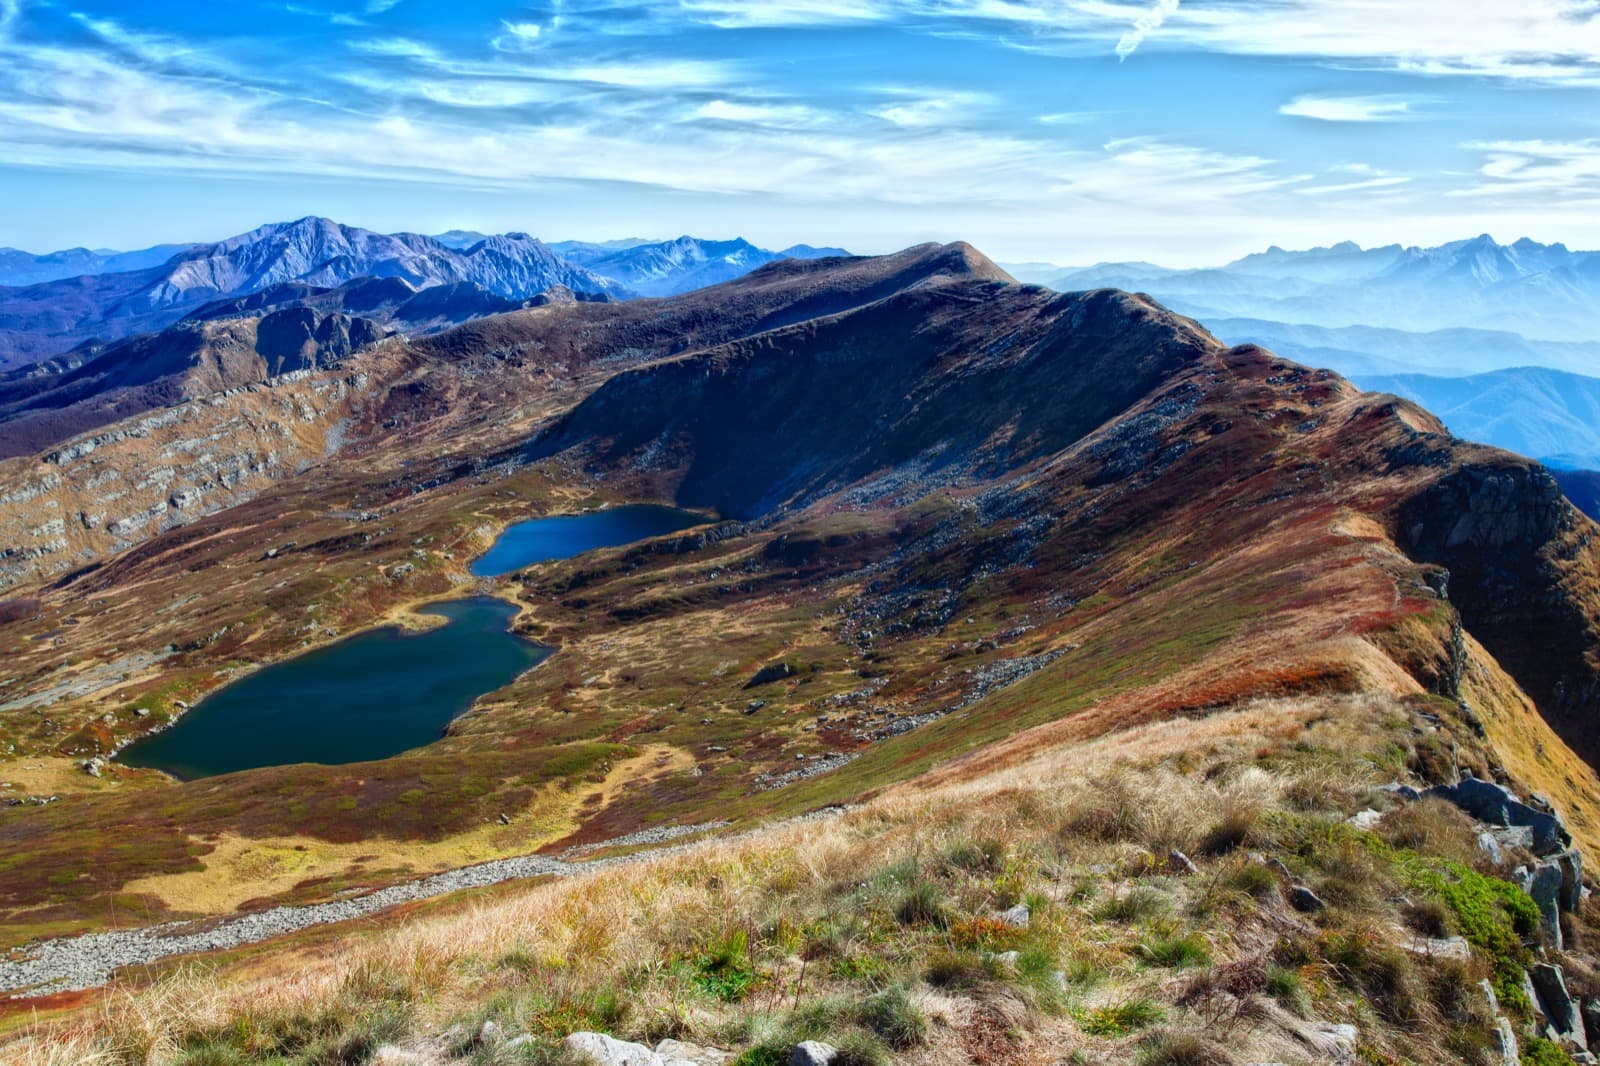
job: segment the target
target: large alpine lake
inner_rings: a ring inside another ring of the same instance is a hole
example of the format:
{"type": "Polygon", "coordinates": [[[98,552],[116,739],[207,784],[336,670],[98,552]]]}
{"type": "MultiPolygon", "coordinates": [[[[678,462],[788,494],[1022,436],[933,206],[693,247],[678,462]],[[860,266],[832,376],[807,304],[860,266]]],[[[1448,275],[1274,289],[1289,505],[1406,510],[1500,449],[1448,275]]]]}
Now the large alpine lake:
{"type": "MultiPolygon", "coordinates": [[[[416,634],[392,626],[365,632],[252,673],[207,697],[166,731],[132,745],[118,757],[125,765],[158,768],[185,780],[254,768],[304,762],[337,764],[385,758],[436,740],[445,726],[482,695],[502,687],[549,655],[551,650],[518,637],[508,629],[517,608],[493,597],[480,596],[430,605],[419,612],[444,618],[444,624],[416,634]]],[[[511,526],[471,570],[477,576],[498,576],[536,563],[572,557],[600,547],[617,546],[706,522],[706,517],[664,507],[639,505],[527,521],[511,526]]]]}

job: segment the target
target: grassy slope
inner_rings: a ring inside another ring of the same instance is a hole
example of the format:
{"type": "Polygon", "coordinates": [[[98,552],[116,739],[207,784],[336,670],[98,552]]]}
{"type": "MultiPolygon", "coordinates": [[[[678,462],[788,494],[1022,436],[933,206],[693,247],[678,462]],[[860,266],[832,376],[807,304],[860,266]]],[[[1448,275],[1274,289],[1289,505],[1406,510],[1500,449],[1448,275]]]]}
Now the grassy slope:
{"type": "MultiPolygon", "coordinates": [[[[1446,806],[1397,807],[1377,784],[1425,766],[1431,756],[1413,709],[1389,697],[1325,696],[1249,701],[1190,720],[1144,724],[1083,743],[1050,746],[966,780],[897,786],[847,816],[773,830],[565,883],[503,890],[470,905],[414,915],[380,930],[245,953],[109,995],[96,1010],[19,1030],[5,1051],[22,1063],[101,1053],[114,1062],[361,1061],[384,1043],[478,1062],[553,1061],[553,1041],[581,1027],[652,1041],[669,1035],[735,1049],[746,1063],[783,1061],[793,1040],[820,1037],[849,1048],[856,1061],[1177,1062],[1311,1061],[1301,1033],[1317,1020],[1355,1023],[1364,1062],[1484,1062],[1489,1020],[1473,985],[1486,976],[1508,989],[1526,958],[1515,942],[1527,905],[1496,891],[1464,821],[1446,806]],[[1289,911],[1263,856],[1277,858],[1331,903],[1313,919],[1289,911]],[[1463,929],[1475,940],[1472,960],[1459,962],[1406,951],[1404,944],[1463,929]],[[515,1054],[470,1040],[484,1019],[537,1040],[515,1054]],[[1345,826],[1342,817],[1369,806],[1389,813],[1372,833],[1345,826]],[[991,916],[1021,901],[1033,911],[1027,930],[1009,929],[991,916]],[[1173,846],[1195,855],[1200,873],[1175,877],[1164,862],[1173,846]],[[1485,922],[1471,925],[1477,900],[1488,900],[1485,922]]],[[[1452,738],[1474,751],[1470,732],[1452,738]]]]}

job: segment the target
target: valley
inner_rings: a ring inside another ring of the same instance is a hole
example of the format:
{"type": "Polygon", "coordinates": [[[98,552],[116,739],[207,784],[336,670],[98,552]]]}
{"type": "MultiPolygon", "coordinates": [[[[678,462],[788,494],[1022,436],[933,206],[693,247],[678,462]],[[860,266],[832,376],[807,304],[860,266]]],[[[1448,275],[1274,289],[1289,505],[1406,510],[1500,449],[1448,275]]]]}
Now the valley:
{"type": "MultiPolygon", "coordinates": [[[[433,335],[391,337],[295,375],[179,403],[169,426],[111,421],[92,450],[8,459],[6,519],[32,554],[12,559],[0,633],[0,781],[0,906],[6,947],[25,960],[40,938],[332,906],[331,918],[380,917],[372,938],[267,924],[288,939],[215,959],[240,989],[289,969],[332,982],[355,954],[388,951],[404,918],[474,926],[476,902],[407,888],[466,867],[512,870],[521,883],[477,883],[484,907],[570,907],[593,960],[657,906],[605,917],[594,893],[703,886],[687,906],[747,915],[758,946],[781,934],[755,912],[773,892],[814,931],[830,909],[879,908],[906,885],[878,863],[950,848],[997,817],[1012,825],[1006,855],[1061,846],[1052,875],[978,855],[929,873],[952,899],[1031,900],[1042,926],[1024,948],[1086,958],[1120,990],[1147,980],[1134,938],[1079,944],[1073,879],[1107,880],[1094,894],[1169,890],[1166,850],[1184,849],[1221,881],[1245,852],[1202,842],[1231,788],[1261,797],[1244,835],[1335,897],[1330,923],[1388,914],[1389,897],[1337,896],[1332,853],[1287,841],[1378,803],[1385,818],[1407,817],[1380,783],[1438,784],[1465,770],[1550,797],[1580,848],[1600,843],[1594,730],[1600,584],[1592,527],[1536,463],[1452,438],[1430,413],[1248,345],[1231,347],[1148,298],[1108,290],[1063,294],[1019,284],[973,248],[955,243],[881,257],[776,261],[726,284],[659,301],[556,301],[473,320],[433,335]],[[253,447],[233,422],[286,389],[321,388],[293,457],[174,521],[169,498],[146,526],[30,534],[98,488],[63,476],[80,463],[130,476],[175,427],[203,425],[216,463],[253,447]],[[435,674],[463,682],[411,732],[352,723],[357,745],[331,755],[308,741],[334,729],[324,688],[287,696],[285,670],[426,689],[435,674]],[[1134,826],[1172,805],[1151,795],[1119,815],[1068,808],[1126,787],[1192,796],[1201,823],[1166,834],[1134,826]],[[475,669],[520,646],[504,673],[466,679],[436,614],[483,609],[472,644],[475,669]],[[340,657],[361,647],[403,653],[423,678],[340,657]],[[254,741],[213,715],[233,697],[264,730],[254,741]],[[711,839],[618,867],[604,863],[691,834],[711,839]],[[811,836],[802,817],[842,806],[841,831],[811,836]]],[[[979,986],[1006,985],[965,941],[938,948],[920,919],[892,919],[860,951],[896,973],[937,949],[971,953],[979,986]]],[[[1442,1062],[1450,1024],[1361,1016],[1374,1048],[1423,1040],[1442,1062]]],[[[1278,920],[1266,896],[1235,911],[1238,939],[1206,947],[1232,964],[1278,920]]],[[[549,1005],[514,1009],[518,1026],[573,1026],[597,1017],[549,1005]]],[[[695,952],[667,921],[637,943],[695,952]]],[[[542,923],[530,973],[566,951],[542,923]]],[[[1044,983],[1014,990],[1050,1032],[1044,983]]],[[[1350,991],[1328,976],[1317,1009],[1342,1012],[1350,991]]],[[[762,987],[794,990],[771,946],[762,987]]],[[[350,991],[366,1009],[417,994],[350,991]]],[[[480,934],[455,932],[443,957],[459,959],[480,934]]],[[[1010,942],[983,924],[971,945],[1010,942]]]]}

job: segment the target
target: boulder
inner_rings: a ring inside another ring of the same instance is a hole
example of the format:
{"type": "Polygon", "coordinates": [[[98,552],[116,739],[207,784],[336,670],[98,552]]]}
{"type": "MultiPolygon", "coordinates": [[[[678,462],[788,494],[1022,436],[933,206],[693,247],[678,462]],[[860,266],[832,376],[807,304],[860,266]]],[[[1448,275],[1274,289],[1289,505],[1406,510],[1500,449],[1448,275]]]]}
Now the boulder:
{"type": "Polygon", "coordinates": [[[1513,1027],[1505,1016],[1496,1016],[1493,1030],[1494,1042],[1493,1048],[1503,1066],[1519,1066],[1521,1061],[1520,1050],[1513,1027]]]}
{"type": "Polygon", "coordinates": [[[1382,787],[1383,791],[1402,799],[1410,801],[1421,799],[1421,793],[1413,787],[1398,781],[1394,781],[1382,787]]]}
{"type": "Polygon", "coordinates": [[[660,1041],[655,1048],[655,1054],[661,1058],[666,1066],[724,1066],[734,1058],[732,1053],[721,1049],[711,1048],[671,1039],[660,1041]]]}
{"type": "Polygon", "coordinates": [[[1528,972],[1545,1015],[1561,1043],[1580,1049],[1586,1049],[1588,1043],[1584,1023],[1578,1007],[1568,992],[1560,966],[1549,963],[1536,963],[1528,972]]]}
{"type": "Polygon", "coordinates": [[[1031,913],[1026,904],[1019,904],[1004,911],[998,912],[995,916],[997,920],[1013,928],[1024,929],[1029,926],[1031,919],[1031,913]]]}
{"type": "Polygon", "coordinates": [[[1560,867],[1562,878],[1560,894],[1558,902],[1561,910],[1571,913],[1576,912],[1582,901],[1583,895],[1582,880],[1582,855],[1574,848],[1554,857],[1554,862],[1560,867]]]}
{"type": "Polygon", "coordinates": [[[1434,786],[1425,794],[1446,799],[1479,820],[1497,826],[1525,826],[1533,831],[1533,851],[1539,854],[1549,854],[1570,847],[1572,839],[1560,817],[1553,812],[1543,811],[1520,801],[1514,793],[1500,785],[1469,777],[1454,785],[1434,786]]]}
{"type": "Polygon", "coordinates": [[[1477,844],[1480,851],[1489,861],[1497,866],[1501,865],[1504,860],[1503,853],[1499,843],[1494,834],[1488,831],[1478,833],[1477,844]]]}
{"type": "Polygon", "coordinates": [[[1306,913],[1312,913],[1326,910],[1328,904],[1306,885],[1296,884],[1290,887],[1287,900],[1294,909],[1306,913]]]}
{"type": "Polygon", "coordinates": [[[1406,942],[1403,946],[1410,952],[1429,958],[1465,961],[1471,958],[1471,950],[1468,942],[1464,937],[1457,936],[1445,938],[1416,937],[1406,942]]]}
{"type": "Polygon", "coordinates": [[[607,1035],[591,1032],[579,1032],[568,1035],[562,1043],[568,1050],[601,1066],[664,1066],[662,1058],[649,1048],[643,1045],[618,1040],[607,1035]]]}
{"type": "Polygon", "coordinates": [[[1590,999],[1584,1002],[1581,1012],[1585,1025],[1585,1030],[1595,1042],[1600,1042],[1600,1000],[1590,999]]]}
{"type": "Polygon", "coordinates": [[[828,1066],[838,1057],[838,1050],[831,1045],[817,1041],[806,1041],[800,1043],[794,1050],[791,1056],[789,1066],[828,1066]]]}
{"type": "Polygon", "coordinates": [[[393,1045],[382,1045],[375,1050],[368,1061],[373,1066],[438,1066],[443,1060],[435,1056],[426,1054],[422,1052],[393,1045]]]}
{"type": "Polygon", "coordinates": [[[1181,850],[1174,849],[1169,852],[1167,860],[1167,869],[1169,873],[1182,876],[1198,874],[1198,869],[1192,860],[1181,850]]]}
{"type": "Polygon", "coordinates": [[[1553,950],[1560,951],[1564,947],[1560,925],[1560,900],[1562,885],[1562,872],[1559,864],[1553,861],[1539,863],[1534,870],[1528,886],[1528,893],[1538,907],[1540,915],[1540,929],[1545,941],[1553,950]]]}
{"type": "Polygon", "coordinates": [[[1346,819],[1347,823],[1361,830],[1372,831],[1383,818],[1383,813],[1371,808],[1367,808],[1346,819]]]}
{"type": "Polygon", "coordinates": [[[762,667],[745,685],[745,689],[755,688],[794,676],[796,672],[795,668],[786,662],[779,662],[762,667]]]}

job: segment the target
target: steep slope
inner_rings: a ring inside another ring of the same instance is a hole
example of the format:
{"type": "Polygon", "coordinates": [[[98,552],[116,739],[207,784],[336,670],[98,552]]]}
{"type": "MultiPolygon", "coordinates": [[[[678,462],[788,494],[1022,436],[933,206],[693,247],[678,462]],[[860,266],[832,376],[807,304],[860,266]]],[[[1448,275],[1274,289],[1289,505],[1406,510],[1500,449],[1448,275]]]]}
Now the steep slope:
{"type": "Polygon", "coordinates": [[[558,425],[529,454],[536,459],[581,442],[600,441],[595,460],[609,467],[645,449],[664,458],[690,456],[679,493],[682,502],[738,515],[761,514],[781,504],[811,500],[880,472],[913,464],[954,476],[1000,471],[1067,447],[1195,359],[1209,342],[1194,325],[1179,321],[1146,301],[1112,292],[1059,297],[1039,288],[998,297],[1008,283],[990,280],[953,291],[939,287],[909,289],[846,317],[816,320],[677,361],[617,376],[558,425]],[[970,348],[974,334],[993,338],[980,354],[970,348]],[[1023,395],[1050,396],[1050,404],[1020,404],[1023,395]]]}
{"type": "Polygon", "coordinates": [[[1600,468],[1600,379],[1539,368],[1517,368],[1461,378],[1443,378],[1424,375],[1354,375],[1362,388],[1404,396],[1438,415],[1454,434],[1544,461],[1559,460],[1562,465],[1593,469],[1600,468]]]}
{"type": "Polygon", "coordinates": [[[75,436],[148,411],[331,364],[382,339],[389,331],[371,320],[335,312],[324,314],[307,307],[288,307],[253,318],[219,324],[185,323],[162,332],[132,338],[86,354],[81,364],[56,372],[43,366],[0,376],[0,459],[34,454],[75,436]]]}
{"type": "MultiPolygon", "coordinates": [[[[195,490],[234,502],[293,472],[307,454],[298,444],[304,436],[382,458],[398,452],[397,441],[420,445],[430,467],[454,449],[470,453],[473,466],[534,419],[544,419],[621,369],[704,345],[716,345],[819,315],[836,313],[942,277],[1005,276],[970,248],[927,246],[859,263],[781,261],[711,292],[692,294],[658,305],[631,303],[600,305],[550,292],[516,313],[485,318],[390,353],[347,361],[347,369],[314,376],[304,387],[328,393],[339,401],[327,410],[297,407],[284,443],[297,462],[264,461],[255,433],[241,434],[240,454],[232,456],[225,444],[208,452],[205,464],[225,470],[239,464],[253,472],[223,497],[206,487],[220,482],[214,470],[191,478],[181,464],[158,466],[159,478],[142,471],[152,445],[187,453],[186,442],[227,440],[197,426],[231,425],[226,405],[197,400],[119,425],[100,425],[116,412],[93,400],[98,376],[73,359],[45,372],[20,373],[12,383],[19,421],[34,420],[34,436],[17,435],[22,447],[60,436],[66,421],[48,407],[30,416],[28,399],[57,390],[64,375],[80,374],[86,384],[71,413],[101,427],[38,456],[34,464],[18,457],[0,479],[17,486],[0,501],[0,530],[11,545],[0,561],[0,587],[52,577],[200,516],[207,508],[171,506],[172,499],[195,490]],[[358,396],[369,403],[362,421],[346,433],[333,431],[358,396]],[[114,489],[95,488],[105,478],[118,482],[114,489]]],[[[240,366],[255,374],[248,339],[260,310],[273,305],[270,289],[260,300],[228,301],[213,308],[221,318],[178,328],[171,339],[188,360],[198,337],[244,338],[240,366]]],[[[338,291],[289,286],[289,304],[270,314],[289,314],[303,298],[313,309],[355,303],[381,316],[409,286],[393,279],[355,283],[338,291]]],[[[449,285],[412,296],[418,314],[429,313],[433,300],[461,294],[449,285]]],[[[128,341],[114,350],[126,354],[164,343],[159,336],[128,341]]]]}
{"type": "MultiPolygon", "coordinates": [[[[336,462],[308,461],[261,494],[98,558],[50,575],[14,590],[0,638],[10,680],[0,688],[0,739],[51,777],[56,801],[0,813],[0,902],[11,938],[322,899],[475,862],[712,831],[864,799],[914,777],[954,786],[1039,756],[1169,729],[1171,770],[1220,789],[1245,769],[1304,781],[1292,794],[1320,806],[1333,780],[1438,782],[1461,769],[1539,789],[1549,772],[1580,840],[1600,840],[1600,788],[1567,744],[1592,758],[1595,527],[1571,510],[1532,463],[1454,440],[1424,411],[1248,347],[1230,348],[1144,298],[1109,292],[1064,296],[1018,284],[969,247],[951,244],[875,259],[777,262],[723,286],[660,302],[554,304],[489,318],[411,343],[392,340],[285,387],[358,382],[317,405],[306,438],[343,438],[336,462]],[[475,584],[519,604],[519,630],[560,649],[542,665],[483,698],[436,742],[382,761],[342,766],[287,765],[181,784],[107,761],[92,779],[67,762],[105,755],[183,713],[245,663],[266,663],[399,616],[407,605],[462,595],[470,560],[510,521],[627,499],[715,503],[729,520],[475,584]],[[1472,722],[1545,752],[1500,756],[1472,722]],[[1222,764],[1217,746],[1235,744],[1261,763],[1222,764]],[[1263,733],[1229,734],[1235,716],[1250,716],[1263,733]]],[[[6,516],[66,495],[41,483],[117,457],[117,442],[66,463],[9,467],[6,516]]],[[[1296,797],[1272,824],[1271,842],[1324,837],[1345,817],[1309,822],[1296,797]]],[[[1134,877],[1188,838],[1103,860],[1134,877]]]]}

